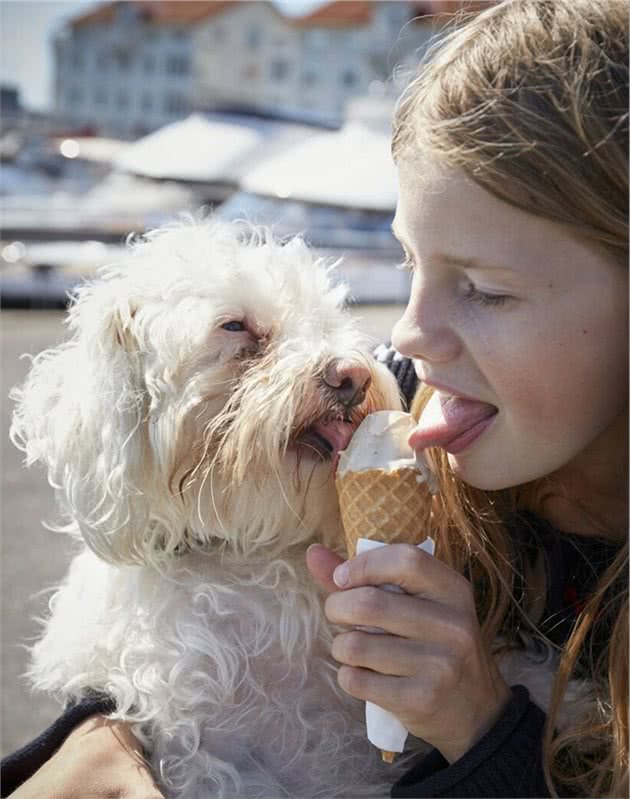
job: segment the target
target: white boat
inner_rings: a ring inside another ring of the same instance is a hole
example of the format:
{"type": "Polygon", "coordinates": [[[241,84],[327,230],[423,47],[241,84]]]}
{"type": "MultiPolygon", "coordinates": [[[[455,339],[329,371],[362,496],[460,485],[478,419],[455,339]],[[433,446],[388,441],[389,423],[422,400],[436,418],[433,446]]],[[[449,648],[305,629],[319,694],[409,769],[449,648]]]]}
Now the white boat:
{"type": "Polygon", "coordinates": [[[349,284],[351,296],[358,302],[404,302],[409,292],[409,274],[394,267],[402,260],[402,250],[390,231],[397,200],[397,175],[390,153],[390,133],[391,103],[379,104],[376,110],[369,99],[352,114],[342,129],[319,133],[283,152],[277,152],[243,174],[240,191],[220,207],[217,213],[221,218],[271,226],[279,235],[301,235],[326,256],[343,259],[337,272],[338,278],[349,284]]]}
{"type": "Polygon", "coordinates": [[[287,199],[294,199],[315,204],[394,213],[397,196],[396,170],[389,154],[389,136],[358,121],[352,121],[337,132],[326,132],[310,138],[287,151],[267,159],[244,176],[240,187],[247,192],[287,199]]]}
{"type": "Polygon", "coordinates": [[[168,125],[140,139],[126,148],[114,158],[113,163],[117,169],[141,176],[162,180],[166,179],[211,186],[226,188],[213,199],[222,200],[237,188],[242,175],[261,159],[278,150],[283,150],[315,134],[319,129],[306,124],[244,114],[195,113],[183,120],[168,125]]]}
{"type": "Polygon", "coordinates": [[[122,253],[123,245],[108,245],[98,241],[63,241],[34,244],[15,241],[0,243],[0,296],[3,307],[59,307],[67,303],[69,292],[79,284],[94,275],[98,267],[116,261],[122,253]]]}

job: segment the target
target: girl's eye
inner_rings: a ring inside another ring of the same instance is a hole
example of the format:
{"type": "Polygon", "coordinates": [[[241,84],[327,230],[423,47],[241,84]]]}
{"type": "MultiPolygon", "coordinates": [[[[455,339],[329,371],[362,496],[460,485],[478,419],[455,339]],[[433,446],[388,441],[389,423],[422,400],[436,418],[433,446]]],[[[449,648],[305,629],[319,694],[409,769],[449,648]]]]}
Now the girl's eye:
{"type": "Polygon", "coordinates": [[[494,294],[481,291],[471,282],[469,282],[465,293],[465,298],[483,305],[489,305],[497,307],[505,304],[510,299],[511,299],[509,295],[494,294]]]}
{"type": "Polygon", "coordinates": [[[227,331],[232,332],[242,332],[246,330],[245,324],[241,321],[237,321],[233,320],[235,321],[230,321],[225,323],[221,325],[221,328],[227,331]]]}

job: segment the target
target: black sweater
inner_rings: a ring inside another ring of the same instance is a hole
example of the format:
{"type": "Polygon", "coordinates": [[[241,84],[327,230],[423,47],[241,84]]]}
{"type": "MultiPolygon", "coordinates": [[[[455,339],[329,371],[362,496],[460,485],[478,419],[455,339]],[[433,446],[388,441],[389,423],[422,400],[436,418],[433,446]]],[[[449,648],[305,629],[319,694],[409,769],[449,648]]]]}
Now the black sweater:
{"type": "Polygon", "coordinates": [[[459,760],[450,765],[435,748],[410,770],[392,789],[391,797],[515,797],[548,797],[542,770],[541,745],[545,714],[530,701],[527,689],[519,685],[512,688],[512,698],[501,716],[490,731],[459,760]]]}
{"type": "MultiPolygon", "coordinates": [[[[542,770],[542,735],[546,715],[531,701],[525,686],[512,686],[512,698],[495,724],[461,759],[449,765],[437,750],[433,750],[416,764],[393,786],[392,797],[548,797],[542,770]]],[[[562,535],[536,517],[526,516],[513,519],[512,531],[526,556],[542,547],[546,560],[548,593],[542,628],[550,639],[562,646],[574,622],[576,615],[604,567],[610,563],[616,551],[611,545],[599,539],[562,535]]],[[[40,736],[3,760],[1,797],[7,796],[31,776],[50,758],[76,726],[91,715],[112,713],[112,700],[99,695],[89,697],[70,707],[40,736]]],[[[381,347],[376,353],[377,358],[387,364],[396,377],[409,405],[415,389],[416,380],[412,364],[408,359],[403,359],[390,348],[381,347]]]]}

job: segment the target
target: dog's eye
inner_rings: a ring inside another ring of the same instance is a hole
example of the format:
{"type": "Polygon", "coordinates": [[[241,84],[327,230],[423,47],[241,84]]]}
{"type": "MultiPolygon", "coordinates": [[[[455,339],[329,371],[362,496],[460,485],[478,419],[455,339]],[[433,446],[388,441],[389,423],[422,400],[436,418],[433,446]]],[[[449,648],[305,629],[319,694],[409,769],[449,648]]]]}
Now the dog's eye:
{"type": "Polygon", "coordinates": [[[241,332],[246,330],[245,324],[240,321],[230,321],[221,325],[222,329],[231,332],[241,332]]]}

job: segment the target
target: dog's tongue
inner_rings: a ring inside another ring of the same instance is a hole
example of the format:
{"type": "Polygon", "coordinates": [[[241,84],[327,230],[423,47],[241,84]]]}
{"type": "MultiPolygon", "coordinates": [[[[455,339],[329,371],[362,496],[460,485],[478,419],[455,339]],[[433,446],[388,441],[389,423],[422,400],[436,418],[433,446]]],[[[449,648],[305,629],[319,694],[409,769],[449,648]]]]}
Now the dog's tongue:
{"type": "Polygon", "coordinates": [[[356,428],[356,424],[340,421],[333,421],[328,423],[320,423],[314,426],[314,430],[325,438],[331,445],[333,449],[332,456],[334,470],[336,470],[340,450],[345,450],[356,428]]]}
{"type": "Polygon", "coordinates": [[[444,447],[481,421],[494,415],[497,411],[496,407],[484,402],[443,395],[436,391],[432,396],[424,410],[417,426],[409,438],[409,444],[413,449],[418,450],[433,446],[444,447]]]}
{"type": "Polygon", "coordinates": [[[326,423],[319,423],[314,426],[314,430],[328,440],[332,446],[335,453],[346,448],[356,428],[356,424],[340,421],[333,421],[326,423]]]}

